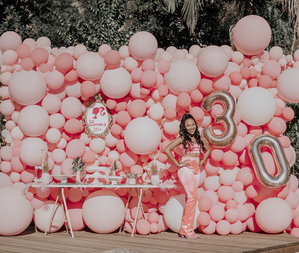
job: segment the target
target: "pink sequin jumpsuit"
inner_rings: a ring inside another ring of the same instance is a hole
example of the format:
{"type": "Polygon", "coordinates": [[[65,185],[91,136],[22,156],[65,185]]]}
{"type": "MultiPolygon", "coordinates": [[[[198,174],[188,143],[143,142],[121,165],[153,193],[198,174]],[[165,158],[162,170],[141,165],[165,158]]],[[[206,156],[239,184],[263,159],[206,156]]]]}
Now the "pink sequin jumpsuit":
{"type": "MultiPolygon", "coordinates": [[[[182,158],[181,162],[186,161],[184,160],[189,160],[189,166],[180,167],[178,171],[178,177],[184,188],[186,193],[186,202],[180,230],[179,233],[182,235],[189,235],[195,233],[193,228],[196,208],[197,200],[197,190],[199,186],[200,176],[199,161],[200,157],[184,155],[182,158]]],[[[202,146],[198,144],[192,144],[191,148],[187,150],[184,149],[183,145],[180,146],[184,154],[196,153],[199,154],[202,152],[202,146]]]]}

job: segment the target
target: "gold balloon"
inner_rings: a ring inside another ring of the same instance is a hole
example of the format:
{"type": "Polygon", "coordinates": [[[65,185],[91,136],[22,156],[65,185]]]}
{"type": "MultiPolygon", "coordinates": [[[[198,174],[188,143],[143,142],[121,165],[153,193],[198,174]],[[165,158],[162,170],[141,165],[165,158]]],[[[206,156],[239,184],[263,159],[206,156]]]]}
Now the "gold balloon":
{"type": "Polygon", "coordinates": [[[203,131],[203,135],[210,144],[215,147],[224,148],[230,145],[235,139],[237,135],[237,127],[233,117],[235,113],[235,104],[236,106],[235,100],[231,94],[225,91],[215,91],[204,99],[202,106],[204,110],[208,111],[212,109],[212,105],[216,102],[220,103],[224,106],[225,110],[223,114],[216,117],[215,122],[223,125],[226,131],[221,135],[217,135],[213,132],[211,128],[205,128],[203,131]]]}
{"type": "Polygon", "coordinates": [[[264,186],[272,188],[280,187],[286,184],[289,180],[291,173],[291,171],[282,147],[278,139],[273,136],[267,135],[258,135],[252,139],[249,149],[249,155],[257,178],[264,186]],[[271,176],[267,171],[264,164],[261,154],[261,146],[266,146],[270,148],[272,153],[274,156],[275,162],[280,172],[277,176],[271,176]]]}

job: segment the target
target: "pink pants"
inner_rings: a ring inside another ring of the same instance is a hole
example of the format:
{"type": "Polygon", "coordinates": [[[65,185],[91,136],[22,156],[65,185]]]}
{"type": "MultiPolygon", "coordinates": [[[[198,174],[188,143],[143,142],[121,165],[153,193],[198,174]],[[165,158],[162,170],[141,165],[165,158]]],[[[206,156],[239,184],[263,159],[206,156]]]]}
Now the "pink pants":
{"type": "Polygon", "coordinates": [[[197,190],[199,186],[200,177],[199,162],[199,157],[183,156],[182,161],[189,160],[189,166],[181,167],[178,171],[178,177],[184,188],[186,193],[186,200],[184,212],[182,220],[181,227],[179,233],[183,235],[189,235],[195,233],[193,228],[196,208],[197,200],[197,190]]]}

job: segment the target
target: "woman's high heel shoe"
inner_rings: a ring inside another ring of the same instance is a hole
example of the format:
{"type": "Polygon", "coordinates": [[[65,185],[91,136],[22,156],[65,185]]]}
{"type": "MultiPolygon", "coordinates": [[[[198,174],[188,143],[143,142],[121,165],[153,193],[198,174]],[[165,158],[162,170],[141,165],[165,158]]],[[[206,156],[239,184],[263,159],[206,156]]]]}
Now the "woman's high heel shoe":
{"type": "Polygon", "coordinates": [[[180,234],[180,237],[188,239],[195,239],[200,238],[200,236],[194,233],[189,235],[184,235],[180,234]]]}

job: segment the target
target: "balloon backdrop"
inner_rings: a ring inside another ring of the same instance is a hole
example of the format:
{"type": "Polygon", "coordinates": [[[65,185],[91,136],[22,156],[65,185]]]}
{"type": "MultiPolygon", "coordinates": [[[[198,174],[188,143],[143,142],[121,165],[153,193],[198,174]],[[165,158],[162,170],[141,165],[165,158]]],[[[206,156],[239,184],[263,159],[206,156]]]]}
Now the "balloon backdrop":
{"type": "MultiPolygon", "coordinates": [[[[240,19],[233,30],[233,42],[237,51],[226,45],[201,47],[194,45],[188,49],[178,49],[171,45],[165,49],[159,48],[156,38],[148,32],[138,32],[131,37],[128,46],[124,45],[114,51],[106,44],[100,46],[98,52],[89,52],[83,44],[72,47],[51,48],[51,41],[46,36],[35,40],[28,38],[23,41],[17,33],[10,31],[3,33],[0,38],[1,59],[0,94],[3,99],[0,109],[6,120],[5,128],[1,134],[6,143],[0,150],[0,235],[15,235],[21,233],[31,222],[34,209],[34,221],[38,229],[44,232],[59,189],[40,191],[28,185],[23,196],[19,187],[33,182],[35,177],[34,166],[40,166],[43,161],[41,150],[47,150],[47,160],[54,182],[61,182],[61,175],[70,175],[73,161],[78,157],[84,159],[86,176],[94,172],[94,167],[117,165],[116,174],[120,177],[132,172],[139,174],[138,182],[142,183],[152,178],[151,167],[157,165],[159,179],[166,185],[174,185],[172,189],[143,190],[142,204],[145,215],[140,212],[137,218],[136,231],[140,234],[158,233],[169,228],[177,232],[180,226],[185,198],[177,177],[177,168],[162,151],[178,135],[180,120],[184,113],[190,112],[196,120],[200,131],[210,144],[212,151],[206,163],[202,166],[198,191],[198,210],[196,214],[194,227],[206,234],[239,234],[247,229],[256,232],[278,233],[284,231],[295,235],[299,227],[299,195],[297,178],[289,173],[289,168],[294,164],[296,155],[290,139],[284,135],[286,123],[294,118],[294,112],[285,102],[297,103],[299,95],[298,49],[293,55],[284,55],[281,47],[274,47],[265,52],[271,38],[270,25],[260,16],[251,15],[240,19]],[[92,97],[100,94],[106,108],[89,105],[92,97]],[[112,119],[110,127],[99,119],[109,113],[112,119]],[[95,137],[90,131],[106,132],[106,137],[95,137]]],[[[138,198],[133,190],[126,214],[124,205],[129,197],[128,188],[119,188],[115,191],[72,188],[64,189],[73,230],[81,230],[86,226],[98,233],[111,233],[124,223],[127,232],[132,232],[132,218],[136,215],[138,198]]],[[[180,149],[174,149],[174,154],[179,161],[182,155],[180,149]]],[[[64,224],[54,223],[50,231],[56,231],[64,224]]],[[[62,217],[62,210],[58,205],[56,215],[62,217]]],[[[75,182],[75,175],[67,181],[75,182]]]]}

